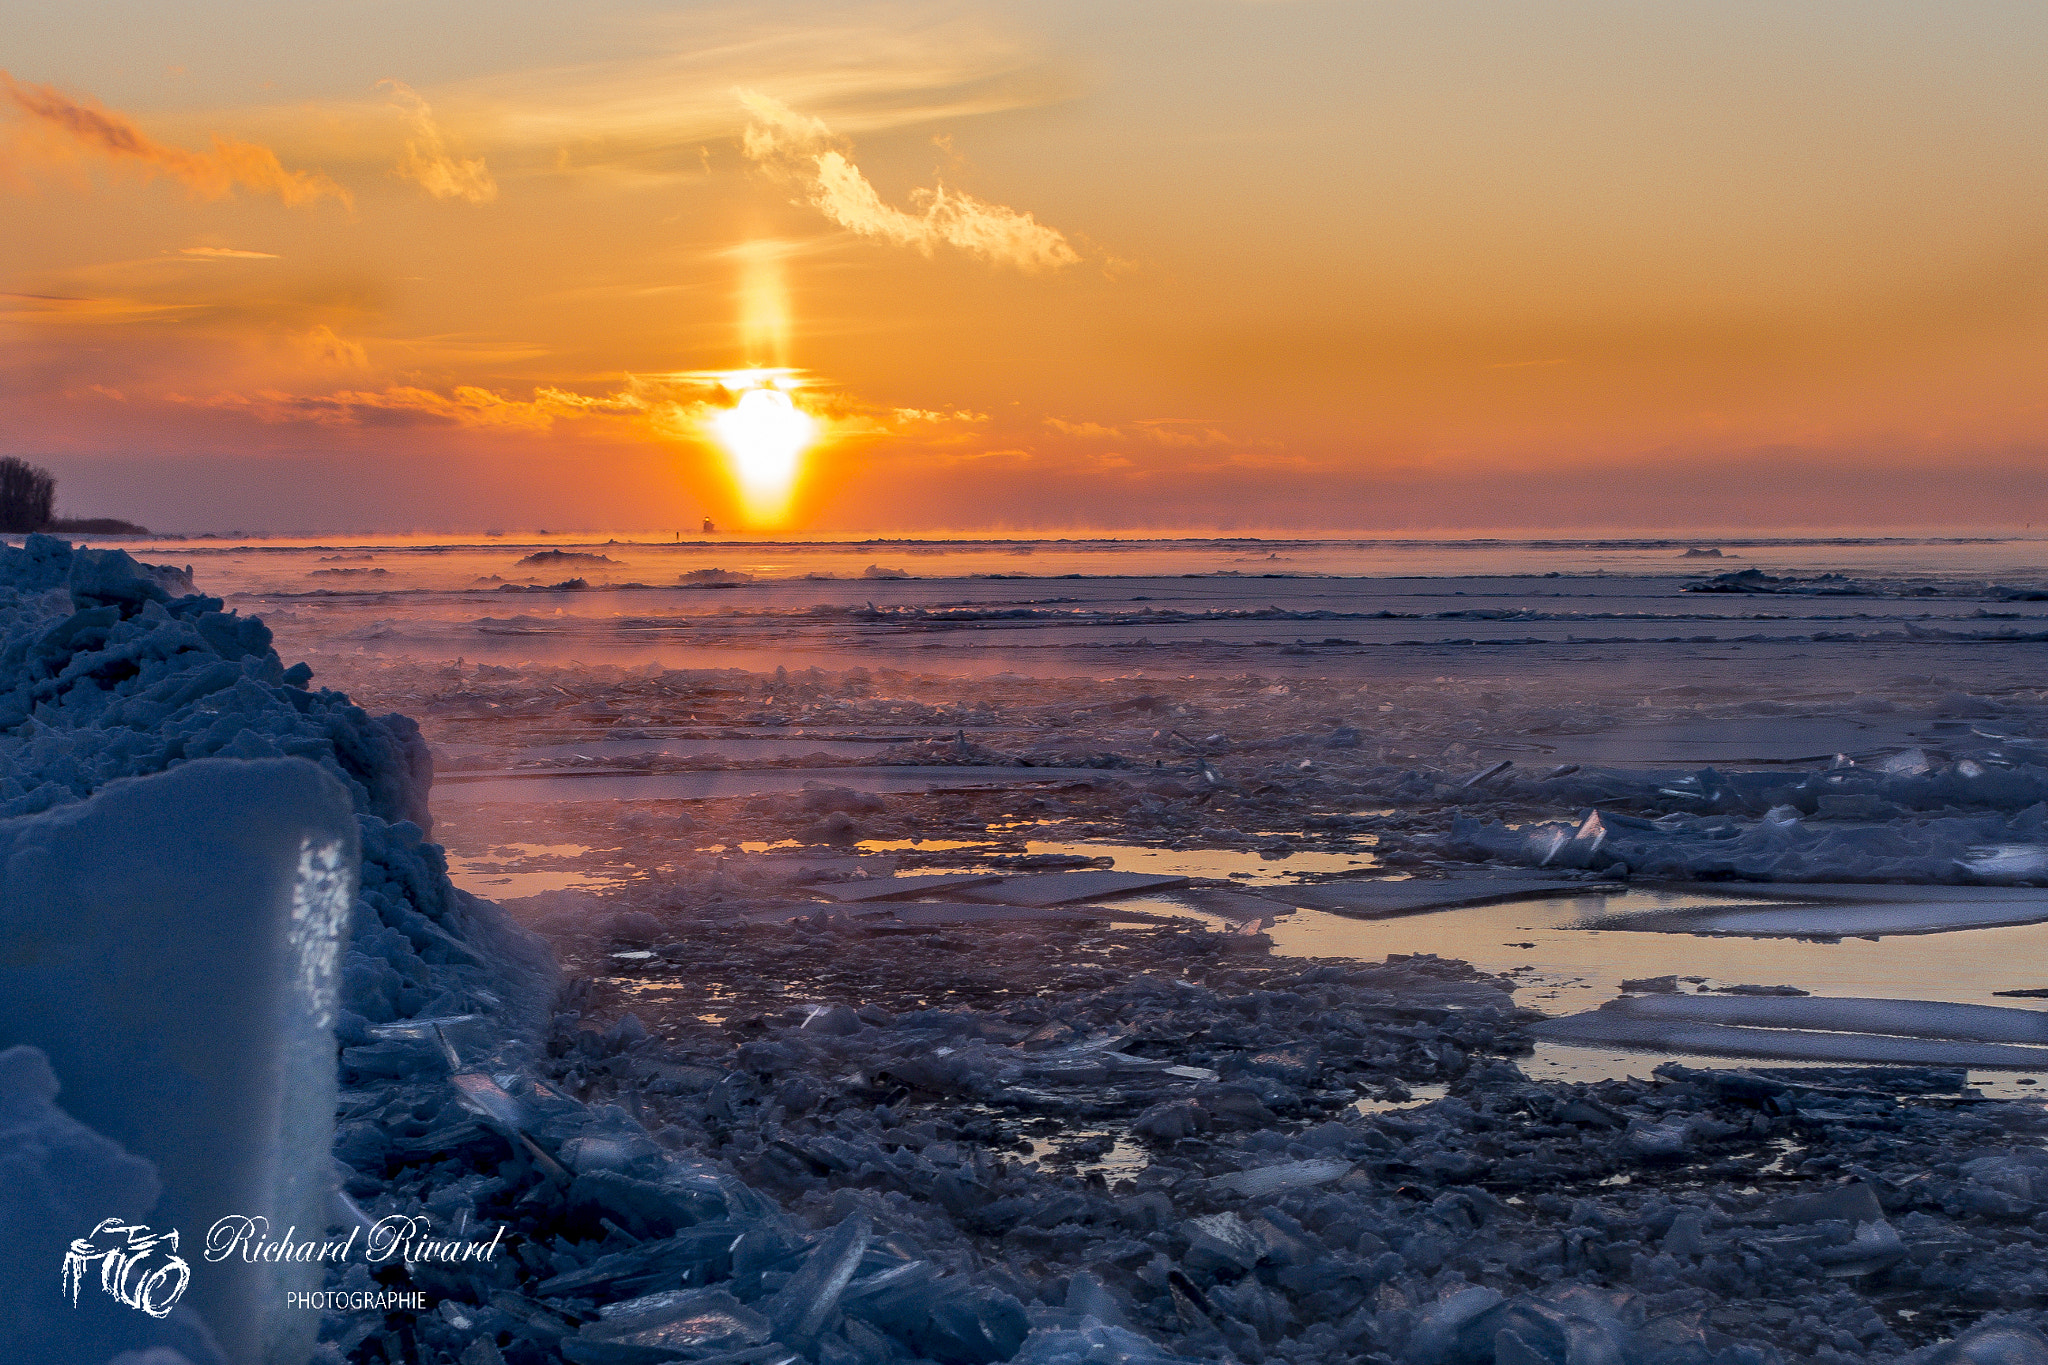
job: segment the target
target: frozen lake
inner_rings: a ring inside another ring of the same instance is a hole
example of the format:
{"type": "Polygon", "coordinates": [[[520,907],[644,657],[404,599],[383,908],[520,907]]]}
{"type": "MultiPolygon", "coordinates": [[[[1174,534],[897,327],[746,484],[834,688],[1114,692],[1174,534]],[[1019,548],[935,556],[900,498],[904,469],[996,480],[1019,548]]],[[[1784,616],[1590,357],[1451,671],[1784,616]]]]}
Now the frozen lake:
{"type": "MultiPolygon", "coordinates": [[[[459,881],[488,896],[561,889],[716,898],[744,894],[739,850],[855,838],[938,871],[986,869],[984,859],[1108,859],[1121,871],[1205,878],[1274,896],[1320,877],[1457,865],[1439,846],[1451,813],[1473,808],[1512,827],[1593,809],[1695,819],[1690,773],[1918,772],[1991,774],[1987,809],[2017,820],[2025,776],[2043,763],[2048,559],[2039,540],[1960,540],[659,542],[553,536],[476,541],[181,542],[136,546],[144,558],[190,564],[199,587],[270,623],[281,651],[366,704],[419,718],[445,775],[434,800],[459,881]],[[1638,773],[1640,780],[1545,798],[1542,774],[1638,773]]],[[[1686,989],[1783,984],[1821,995],[2009,1004],[1994,992],[2031,987],[2048,928],[2000,911],[1973,928],[1913,936],[1914,910],[1877,906],[1833,943],[1798,938],[1803,912],[1665,890],[1485,906],[1380,921],[1301,910],[1269,925],[1276,953],[1370,958],[1426,951],[1515,977],[1520,1001],[1557,1016],[1598,1005],[1630,978],[1700,977],[1686,989]],[[1712,938],[1629,925],[1644,910],[1719,915],[1712,938]]],[[[1914,807],[1880,793],[1806,811],[1822,841],[1919,837],[1954,794],[1914,807]]],[[[1643,1054],[1542,1044],[1535,1073],[1576,1078],[1643,1072],[1643,1054]]],[[[1755,825],[1738,794],[1720,831],[1701,826],[1702,849],[1755,825]]],[[[1984,826],[2008,867],[2028,867],[2027,837],[1984,826]]],[[[1132,907],[1221,917],[1170,895],[1132,907]]],[[[1980,1074],[1993,1091],[2019,1078],[1980,1074]]]]}

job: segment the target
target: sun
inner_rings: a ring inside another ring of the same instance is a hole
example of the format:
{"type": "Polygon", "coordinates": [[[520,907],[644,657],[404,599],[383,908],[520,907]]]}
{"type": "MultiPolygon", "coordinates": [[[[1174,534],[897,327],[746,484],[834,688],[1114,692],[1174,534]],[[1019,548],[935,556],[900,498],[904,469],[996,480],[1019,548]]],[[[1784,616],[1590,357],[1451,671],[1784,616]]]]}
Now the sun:
{"type": "Polygon", "coordinates": [[[712,432],[731,458],[734,475],[749,515],[759,520],[778,520],[792,496],[802,454],[817,439],[818,425],[773,378],[765,377],[740,390],[736,401],[710,418],[712,432]]]}

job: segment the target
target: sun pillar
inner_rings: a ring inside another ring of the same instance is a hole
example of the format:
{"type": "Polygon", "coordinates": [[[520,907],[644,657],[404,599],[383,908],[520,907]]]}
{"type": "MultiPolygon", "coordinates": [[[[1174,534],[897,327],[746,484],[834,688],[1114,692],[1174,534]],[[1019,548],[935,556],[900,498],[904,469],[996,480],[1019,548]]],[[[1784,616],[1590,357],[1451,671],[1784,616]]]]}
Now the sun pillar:
{"type": "Polygon", "coordinates": [[[795,372],[789,368],[790,311],[781,244],[769,240],[746,243],[734,252],[739,264],[739,331],[746,368],[720,373],[719,380],[731,401],[709,418],[710,432],[726,452],[746,515],[753,525],[771,526],[785,519],[800,471],[803,454],[819,437],[819,422],[797,404],[795,372]]]}

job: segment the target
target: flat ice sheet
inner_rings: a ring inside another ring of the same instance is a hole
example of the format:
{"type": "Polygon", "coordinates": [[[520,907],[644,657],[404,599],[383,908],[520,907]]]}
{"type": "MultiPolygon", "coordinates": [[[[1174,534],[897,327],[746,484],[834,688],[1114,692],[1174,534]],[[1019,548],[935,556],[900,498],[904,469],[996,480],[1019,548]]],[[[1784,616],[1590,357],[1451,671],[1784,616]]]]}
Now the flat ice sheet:
{"type": "Polygon", "coordinates": [[[1856,883],[1728,882],[1636,882],[1637,889],[1696,895],[1838,904],[1911,903],[1974,904],[2002,904],[2048,902],[2048,890],[2031,887],[1856,883]]]}
{"type": "Polygon", "coordinates": [[[1275,893],[1282,898],[1273,898],[1231,890],[1182,888],[1168,893],[1172,900],[1184,903],[1195,909],[1240,921],[1249,921],[1273,916],[1294,914],[1296,907],[1291,899],[1275,893]]]}
{"type": "Polygon", "coordinates": [[[822,914],[848,916],[864,927],[882,929],[892,926],[930,926],[984,923],[1043,923],[1098,924],[1110,922],[1145,923],[1169,923],[1163,916],[1096,906],[1079,907],[970,904],[955,902],[908,902],[843,908],[823,903],[796,903],[746,916],[750,923],[785,923],[822,914]]]}
{"type": "Polygon", "coordinates": [[[908,924],[946,924],[996,922],[1111,922],[1157,924],[1171,923],[1168,918],[1144,912],[1104,906],[1029,906],[920,902],[889,905],[886,919],[908,924]]]}
{"type": "Polygon", "coordinates": [[[859,903],[914,899],[918,897],[945,893],[996,883],[1000,878],[993,874],[929,874],[816,884],[809,889],[816,894],[839,903],[859,903]]]}
{"type": "Polygon", "coordinates": [[[530,803],[587,800],[720,799],[802,791],[809,782],[879,794],[909,793],[1064,782],[1098,782],[1114,776],[1110,771],[1082,768],[1071,769],[908,765],[892,767],[711,770],[660,774],[580,773],[494,777],[439,782],[433,795],[437,804],[530,803]]]}
{"type": "Polygon", "coordinates": [[[1696,914],[1657,914],[1617,922],[1603,927],[1671,933],[1800,938],[1917,935],[2048,922],[2048,896],[2036,891],[2030,900],[1971,902],[1906,900],[1885,904],[1810,904],[1794,906],[1745,908],[1696,914]]]}
{"type": "Polygon", "coordinates": [[[787,881],[806,882],[824,875],[864,875],[869,878],[884,878],[893,875],[900,862],[899,858],[883,855],[840,853],[828,851],[773,851],[748,855],[738,861],[750,870],[765,870],[787,881]]]}
{"type": "Polygon", "coordinates": [[[1858,997],[1746,997],[1719,995],[1624,996],[1605,1003],[1599,1013],[1630,1019],[1705,1023],[1770,1028],[1851,1032],[2009,1044],[2048,1045],[2048,1011],[1950,1002],[1858,997]]]}
{"type": "Polygon", "coordinates": [[[1087,871],[1043,874],[1003,879],[995,884],[961,892],[962,897],[969,901],[1027,906],[1051,906],[1182,886],[1190,879],[1185,877],[1106,871],[1087,871]]]}
{"type": "Polygon", "coordinates": [[[2048,1072],[2048,1048],[1846,1032],[1819,1032],[1641,1018],[1604,1009],[1530,1025],[1529,1033],[1544,1042],[1600,1048],[1639,1048],[1680,1054],[1868,1064],[1926,1065],[2048,1072]]]}
{"type": "Polygon", "coordinates": [[[1768,765],[1827,759],[1838,753],[1860,756],[1926,743],[1925,727],[1833,718],[1786,717],[1747,717],[1647,725],[1623,725],[1595,734],[1531,737],[1548,751],[1547,762],[1575,762],[1589,766],[1729,766],[1768,765]]]}
{"type": "Polygon", "coordinates": [[[1274,888],[1271,893],[1294,906],[1315,909],[1354,918],[1384,918],[1448,909],[1559,896],[1595,896],[1622,889],[1618,884],[1528,881],[1505,878],[1474,878],[1445,880],[1383,880],[1328,883],[1311,887],[1274,888]]]}

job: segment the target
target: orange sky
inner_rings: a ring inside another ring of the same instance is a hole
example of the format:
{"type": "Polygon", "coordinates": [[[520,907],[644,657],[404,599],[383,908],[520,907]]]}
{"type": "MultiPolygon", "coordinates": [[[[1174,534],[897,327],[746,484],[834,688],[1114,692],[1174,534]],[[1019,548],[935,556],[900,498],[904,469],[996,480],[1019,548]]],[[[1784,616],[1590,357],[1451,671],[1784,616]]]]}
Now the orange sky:
{"type": "Polygon", "coordinates": [[[664,529],[749,519],[706,422],[734,398],[706,372],[787,365],[818,424],[783,530],[2015,529],[2048,516],[2048,317],[2040,271],[2048,245],[2048,12],[2023,3],[1296,3],[676,5],[485,3],[147,6],[134,1],[56,6],[12,21],[0,107],[0,446],[53,467],[66,511],[127,516],[166,530],[664,529]]]}

